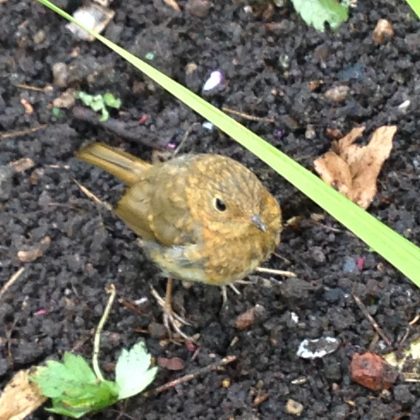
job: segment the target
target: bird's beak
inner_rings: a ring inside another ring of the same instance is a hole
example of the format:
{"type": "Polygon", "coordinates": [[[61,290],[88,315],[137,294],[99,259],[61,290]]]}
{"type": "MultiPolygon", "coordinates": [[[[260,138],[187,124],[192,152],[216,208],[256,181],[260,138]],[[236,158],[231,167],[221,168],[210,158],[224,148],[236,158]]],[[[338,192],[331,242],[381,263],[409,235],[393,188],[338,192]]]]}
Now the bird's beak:
{"type": "Polygon", "coordinates": [[[265,232],[267,231],[267,227],[265,223],[261,220],[261,218],[258,214],[251,216],[251,221],[260,231],[265,232]]]}

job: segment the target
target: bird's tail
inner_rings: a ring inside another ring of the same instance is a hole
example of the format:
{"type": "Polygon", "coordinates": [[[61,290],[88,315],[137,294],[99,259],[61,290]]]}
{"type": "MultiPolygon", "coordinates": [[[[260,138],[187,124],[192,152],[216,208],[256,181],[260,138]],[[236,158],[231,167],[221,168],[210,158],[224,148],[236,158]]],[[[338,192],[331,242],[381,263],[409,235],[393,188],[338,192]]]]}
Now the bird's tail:
{"type": "Polygon", "coordinates": [[[131,154],[111,147],[102,143],[93,143],[83,148],[76,153],[76,156],[80,159],[96,166],[115,176],[124,183],[130,186],[137,182],[142,176],[145,170],[149,169],[151,165],[131,154]]]}

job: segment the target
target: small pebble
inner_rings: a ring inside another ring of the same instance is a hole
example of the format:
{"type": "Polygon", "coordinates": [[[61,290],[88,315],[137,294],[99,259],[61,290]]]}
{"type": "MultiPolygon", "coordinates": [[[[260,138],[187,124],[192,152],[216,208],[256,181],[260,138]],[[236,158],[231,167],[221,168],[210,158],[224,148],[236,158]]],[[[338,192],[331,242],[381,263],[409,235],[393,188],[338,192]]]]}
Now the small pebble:
{"type": "Polygon", "coordinates": [[[181,358],[177,357],[168,358],[164,357],[158,357],[157,362],[159,366],[168,370],[175,371],[183,370],[185,367],[185,363],[181,358]]]}
{"type": "Polygon", "coordinates": [[[204,122],[202,125],[203,128],[209,131],[213,131],[214,127],[214,125],[210,122],[204,122]]]}
{"type": "Polygon", "coordinates": [[[350,371],[352,380],[365,387],[371,390],[378,391],[390,388],[396,380],[398,376],[398,372],[383,359],[383,357],[375,353],[367,352],[362,354],[354,353],[350,366],[350,371]]]}
{"type": "Polygon", "coordinates": [[[404,41],[408,50],[410,54],[418,54],[420,50],[420,30],[416,32],[412,33],[405,36],[404,41]]]}
{"type": "Polygon", "coordinates": [[[68,67],[65,63],[61,62],[58,62],[53,64],[52,69],[53,80],[53,84],[58,87],[67,87],[68,81],[69,72],[68,71],[68,67]]]}
{"type": "Polygon", "coordinates": [[[296,416],[300,416],[302,414],[304,407],[302,404],[292,399],[289,399],[286,404],[285,409],[285,411],[289,414],[296,416]]]}
{"type": "Polygon", "coordinates": [[[380,45],[390,39],[394,36],[394,30],[391,22],[385,19],[379,19],[375,28],[372,35],[373,40],[376,44],[380,45]]]}
{"type": "Polygon", "coordinates": [[[35,164],[33,160],[29,158],[25,157],[12,162],[9,164],[12,169],[17,173],[20,173],[32,168],[35,164]]]}
{"type": "Polygon", "coordinates": [[[148,326],[148,331],[150,335],[152,338],[161,339],[166,337],[167,336],[167,332],[164,326],[164,325],[155,322],[151,322],[148,326]]]}
{"type": "Polygon", "coordinates": [[[330,100],[332,102],[339,103],[344,101],[348,95],[350,89],[348,86],[344,85],[340,85],[331,88],[326,91],[324,95],[326,99],[330,100]]]}
{"type": "Polygon", "coordinates": [[[305,138],[311,140],[315,138],[316,137],[316,133],[314,127],[312,125],[308,125],[305,132],[305,138]]]}
{"type": "Polygon", "coordinates": [[[411,102],[408,98],[407,100],[406,100],[399,105],[398,108],[401,111],[406,111],[409,106],[410,106],[411,102]]]}
{"type": "Polygon", "coordinates": [[[331,337],[322,337],[318,339],[304,339],[300,344],[296,354],[299,358],[308,359],[322,358],[329,354],[333,353],[339,348],[340,342],[337,338],[331,337]]]}
{"type": "Polygon", "coordinates": [[[348,273],[354,273],[358,271],[358,267],[355,259],[351,257],[347,256],[346,255],[345,260],[343,266],[343,272],[348,273]]]}
{"type": "MultiPolygon", "coordinates": [[[[90,4],[90,5],[81,7],[73,13],[73,17],[81,23],[87,28],[97,33],[101,33],[106,27],[113,17],[115,13],[114,11],[101,6],[98,4],[90,4]]],[[[93,41],[94,37],[74,23],[70,23],[65,26],[69,30],[77,37],[82,40],[93,41]]]]}
{"type": "Polygon", "coordinates": [[[10,166],[2,165],[4,166],[0,166],[0,200],[6,201],[10,198],[12,191],[12,182],[13,170],[10,166]]]}
{"type": "Polygon", "coordinates": [[[196,63],[192,62],[189,62],[185,67],[185,71],[186,75],[191,75],[196,71],[198,67],[196,63]]]}
{"type": "Polygon", "coordinates": [[[34,35],[33,39],[35,44],[40,44],[46,39],[46,35],[45,31],[41,30],[40,30],[34,35]]]}
{"type": "Polygon", "coordinates": [[[207,16],[211,7],[211,2],[208,0],[188,0],[185,6],[185,9],[190,15],[202,18],[208,17],[207,16]]]}
{"type": "Polygon", "coordinates": [[[70,88],[65,91],[58,97],[53,100],[53,106],[57,108],[62,108],[69,109],[73,107],[75,103],[76,100],[75,95],[75,90],[71,88],[70,88]]]}
{"type": "Polygon", "coordinates": [[[49,247],[51,243],[51,239],[49,236],[45,236],[38,244],[23,250],[19,250],[17,253],[17,257],[19,261],[27,263],[28,262],[32,262],[38,259],[43,256],[45,252],[49,247]]]}
{"type": "Polygon", "coordinates": [[[222,72],[218,70],[212,72],[208,78],[203,86],[202,91],[207,92],[213,90],[220,86],[223,82],[224,81],[224,77],[222,72]]]}
{"type": "Polygon", "coordinates": [[[255,305],[255,306],[249,309],[238,316],[235,321],[235,328],[239,330],[243,330],[247,329],[253,325],[257,317],[261,315],[265,311],[264,307],[258,304],[255,305]]]}

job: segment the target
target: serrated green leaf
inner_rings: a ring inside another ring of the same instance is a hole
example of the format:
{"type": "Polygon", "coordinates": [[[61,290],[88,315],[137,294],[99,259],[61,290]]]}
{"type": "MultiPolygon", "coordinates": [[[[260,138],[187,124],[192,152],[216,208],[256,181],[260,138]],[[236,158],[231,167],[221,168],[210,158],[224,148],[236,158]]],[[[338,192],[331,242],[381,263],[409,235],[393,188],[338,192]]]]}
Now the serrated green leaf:
{"type": "Polygon", "coordinates": [[[111,405],[118,400],[118,387],[114,382],[108,381],[97,381],[94,385],[85,384],[78,389],[72,388],[67,391],[61,398],[56,398],[52,399],[52,407],[46,410],[56,413],[69,416],[75,418],[79,418],[86,414],[94,411],[98,411],[111,405]]]}
{"type": "Polygon", "coordinates": [[[80,356],[69,353],[64,353],[63,362],[48,361],[46,366],[38,368],[36,372],[31,378],[38,386],[41,390],[42,394],[52,399],[52,406],[49,410],[61,414],[77,418],[91,411],[95,411],[110,405],[117,401],[119,390],[117,384],[109,381],[99,381],[88,363],[80,356]]]}
{"type": "Polygon", "coordinates": [[[112,93],[108,92],[103,95],[103,100],[106,106],[113,108],[118,109],[121,107],[121,100],[113,95],[112,93]]]}
{"type": "Polygon", "coordinates": [[[63,363],[72,375],[73,378],[80,381],[94,383],[97,379],[92,369],[86,360],[82,356],[73,354],[69,352],[65,352],[63,358],[63,363]]]}
{"type": "Polygon", "coordinates": [[[119,387],[118,399],[124,399],[137,394],[144,390],[153,380],[157,372],[157,367],[150,368],[151,360],[151,356],[147,351],[143,342],[140,342],[136,344],[129,350],[124,349],[118,359],[116,366],[116,382],[119,387]]]}
{"type": "Polygon", "coordinates": [[[330,25],[332,29],[336,29],[344,22],[348,19],[348,7],[338,2],[338,0],[291,0],[297,13],[298,13],[307,24],[312,26],[319,31],[324,32],[326,22],[330,25]]]}

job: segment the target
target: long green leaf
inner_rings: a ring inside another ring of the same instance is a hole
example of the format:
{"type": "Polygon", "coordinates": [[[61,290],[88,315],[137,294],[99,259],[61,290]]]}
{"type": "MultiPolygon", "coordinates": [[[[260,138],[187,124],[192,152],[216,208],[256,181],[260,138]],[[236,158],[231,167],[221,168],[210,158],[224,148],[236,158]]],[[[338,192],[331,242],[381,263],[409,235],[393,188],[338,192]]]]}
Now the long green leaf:
{"type": "Polygon", "coordinates": [[[361,208],[327,185],[316,176],[283,153],[224,113],[183,86],[109,40],[93,31],[89,31],[68,14],[47,0],[37,0],[66,19],[82,27],[111,49],[181,101],[253,153],[345,226],[384,258],[420,287],[420,249],[415,245],[388,227],[361,208]]]}
{"type": "Polygon", "coordinates": [[[420,0],[406,0],[407,2],[415,13],[420,20],[420,0]]]}

